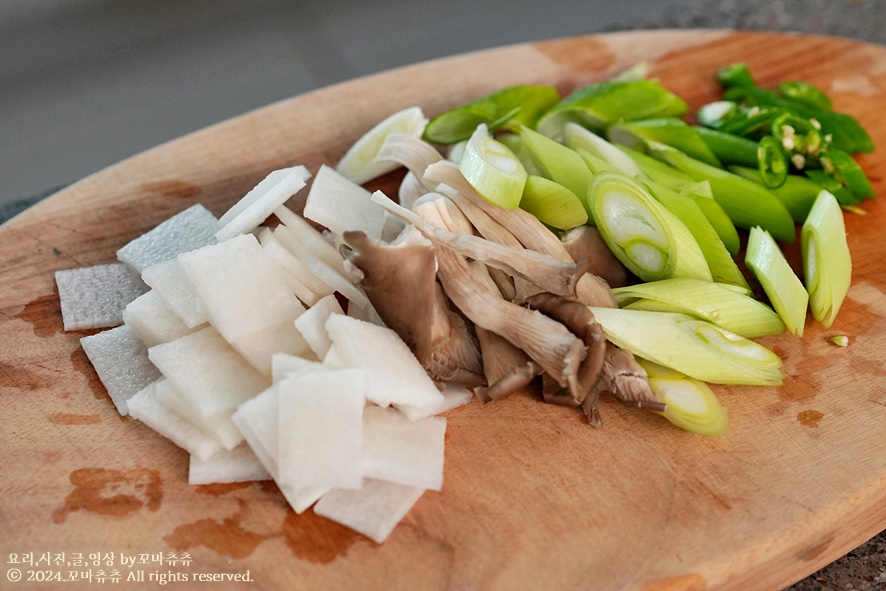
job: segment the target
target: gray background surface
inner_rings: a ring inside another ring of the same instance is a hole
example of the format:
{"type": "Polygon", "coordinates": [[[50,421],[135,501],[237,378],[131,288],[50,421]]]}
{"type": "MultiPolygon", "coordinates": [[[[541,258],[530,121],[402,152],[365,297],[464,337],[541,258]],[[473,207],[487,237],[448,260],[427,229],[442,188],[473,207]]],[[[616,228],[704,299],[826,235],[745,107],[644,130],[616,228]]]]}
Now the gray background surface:
{"type": "MultiPolygon", "coordinates": [[[[543,3],[524,0],[373,0],[329,0],[322,2],[267,0],[0,0],[0,223],[56,189],[143,150],[230,117],[289,96],[351,78],[429,59],[507,44],[623,29],[708,27],[795,31],[842,36],[886,45],[886,0],[552,0],[543,3]]],[[[835,590],[886,591],[886,531],[828,567],[791,587],[792,591],[835,590]]]]}

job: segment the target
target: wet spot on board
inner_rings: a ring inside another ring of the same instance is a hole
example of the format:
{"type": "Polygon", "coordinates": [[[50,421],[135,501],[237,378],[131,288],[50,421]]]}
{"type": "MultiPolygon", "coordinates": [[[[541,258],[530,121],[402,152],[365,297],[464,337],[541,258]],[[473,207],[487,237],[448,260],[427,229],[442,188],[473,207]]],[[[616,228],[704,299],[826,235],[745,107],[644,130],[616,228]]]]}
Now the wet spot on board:
{"type": "Polygon", "coordinates": [[[643,591],[704,591],[707,587],[707,582],[706,578],[699,574],[695,573],[680,575],[657,580],[649,583],[643,587],[643,591]]]}
{"type": "Polygon", "coordinates": [[[819,411],[810,409],[801,411],[797,415],[797,420],[802,425],[810,427],[818,427],[820,422],[825,415],[819,411]]]}
{"type": "Polygon", "coordinates": [[[168,197],[185,198],[190,198],[202,194],[202,188],[196,185],[176,180],[168,180],[149,183],[142,185],[143,189],[148,192],[168,197]]]}
{"type": "Polygon", "coordinates": [[[118,470],[102,468],[81,468],[70,473],[69,479],[74,488],[67,496],[62,506],[53,513],[53,523],[63,523],[72,512],[83,511],[100,515],[119,518],[125,517],[144,508],[154,512],[159,508],[163,497],[162,482],[158,472],[154,470],[139,468],[128,470],[118,470]]]}
{"type": "Polygon", "coordinates": [[[49,421],[57,425],[89,425],[102,423],[99,414],[87,414],[65,413],[56,413],[49,415],[49,421]]]}
{"type": "Polygon", "coordinates": [[[12,388],[31,391],[36,390],[45,384],[44,376],[24,367],[17,367],[7,363],[0,362],[0,388],[12,388]]]}
{"type": "Polygon", "coordinates": [[[39,297],[26,304],[16,317],[30,324],[35,335],[39,337],[50,337],[63,331],[63,325],[60,306],[57,294],[51,294],[39,297]]]}
{"type": "Polygon", "coordinates": [[[113,404],[87,356],[81,347],[77,347],[71,354],[70,360],[74,371],[83,375],[86,379],[89,386],[92,391],[95,398],[101,400],[106,400],[110,403],[113,404]]]}
{"type": "Polygon", "coordinates": [[[250,556],[261,542],[273,536],[275,534],[263,534],[245,529],[241,524],[245,511],[246,505],[245,501],[239,500],[240,508],[235,514],[220,521],[209,518],[205,518],[177,527],[169,534],[163,538],[171,547],[179,551],[189,550],[200,545],[212,550],[223,556],[240,559],[250,556]]]}
{"type": "Polygon", "coordinates": [[[359,540],[364,540],[372,544],[377,545],[358,533],[344,526],[317,515],[311,509],[299,515],[291,512],[286,516],[283,524],[282,531],[286,544],[295,557],[314,563],[325,564],[333,561],[338,557],[346,555],[350,547],[359,540]]]}

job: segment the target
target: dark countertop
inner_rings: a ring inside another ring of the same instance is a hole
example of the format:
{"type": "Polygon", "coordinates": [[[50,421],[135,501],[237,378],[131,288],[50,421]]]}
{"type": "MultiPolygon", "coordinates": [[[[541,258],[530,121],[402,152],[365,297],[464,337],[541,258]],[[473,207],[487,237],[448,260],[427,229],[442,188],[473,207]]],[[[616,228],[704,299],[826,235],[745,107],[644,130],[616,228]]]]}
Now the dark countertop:
{"type": "MultiPolygon", "coordinates": [[[[617,23],[606,30],[669,28],[725,28],[786,31],[838,36],[886,45],[886,2],[879,0],[755,0],[740,2],[736,0],[705,0],[692,8],[666,9],[646,20],[617,23]]],[[[787,591],[886,591],[886,530],[838,560],[790,587],[787,591]]],[[[61,188],[56,187],[33,196],[25,196],[12,202],[0,205],[0,224],[61,188]]]]}

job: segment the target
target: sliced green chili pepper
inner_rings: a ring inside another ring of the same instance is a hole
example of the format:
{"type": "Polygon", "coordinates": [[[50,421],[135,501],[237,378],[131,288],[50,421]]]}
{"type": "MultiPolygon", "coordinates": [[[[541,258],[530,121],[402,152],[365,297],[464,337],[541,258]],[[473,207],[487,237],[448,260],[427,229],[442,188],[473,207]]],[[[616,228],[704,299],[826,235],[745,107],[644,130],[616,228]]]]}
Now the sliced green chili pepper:
{"type": "Polygon", "coordinates": [[[787,157],[780,141],[775,136],[766,136],[758,142],[757,153],[757,158],[758,162],[757,167],[764,185],[770,189],[774,189],[780,187],[785,183],[788,173],[788,166],[787,157]]]}
{"type": "Polygon", "coordinates": [[[778,85],[778,92],[784,97],[801,102],[812,108],[829,111],[833,107],[830,98],[821,90],[812,84],[801,81],[786,81],[778,85]]]}
{"type": "Polygon", "coordinates": [[[696,126],[695,128],[699,136],[722,163],[753,167],[757,167],[757,142],[738,135],[723,132],[717,129],[711,129],[701,126],[696,126]]]}
{"type": "Polygon", "coordinates": [[[789,112],[780,115],[771,122],[771,134],[777,139],[788,154],[800,154],[805,158],[802,166],[795,162],[796,167],[802,169],[810,157],[816,162],[820,152],[827,147],[828,142],[823,138],[819,130],[821,125],[815,120],[807,119],[789,112]]]}
{"type": "Polygon", "coordinates": [[[823,189],[833,194],[841,205],[846,206],[856,205],[862,201],[862,198],[854,194],[845,187],[836,179],[821,169],[811,169],[805,171],[806,176],[817,184],[823,189]]]}
{"type": "Polygon", "coordinates": [[[824,171],[837,180],[841,185],[860,198],[866,199],[874,196],[874,191],[864,172],[855,160],[848,153],[838,150],[829,150],[821,154],[821,161],[824,171]]]}
{"type": "Polygon", "coordinates": [[[717,77],[722,84],[727,88],[740,87],[738,88],[755,87],[755,82],[746,64],[742,63],[735,63],[720,68],[717,73],[717,77]]]}

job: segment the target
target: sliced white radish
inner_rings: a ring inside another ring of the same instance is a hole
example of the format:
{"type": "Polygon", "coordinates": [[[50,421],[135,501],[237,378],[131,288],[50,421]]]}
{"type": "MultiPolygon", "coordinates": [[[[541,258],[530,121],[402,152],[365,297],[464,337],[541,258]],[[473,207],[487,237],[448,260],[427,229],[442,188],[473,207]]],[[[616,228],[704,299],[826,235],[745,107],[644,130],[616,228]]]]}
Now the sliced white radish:
{"type": "Polygon", "coordinates": [[[299,300],[309,307],[314,305],[321,297],[333,293],[333,289],[319,279],[298,259],[291,254],[278,240],[271,229],[265,229],[259,236],[260,243],[270,259],[276,263],[282,272],[281,276],[299,300]]]}
{"type": "Polygon", "coordinates": [[[143,270],[142,277],[146,284],[159,294],[170,308],[182,321],[189,328],[195,328],[207,322],[208,318],[197,296],[191,283],[177,259],[172,259],[149,266],[143,270]]]}
{"type": "Polygon", "coordinates": [[[431,490],[440,490],[443,482],[444,454],[444,439],[446,428],[446,418],[433,417],[412,421],[396,409],[367,405],[364,411],[363,469],[365,477],[431,490]]]}
{"type": "Polygon", "coordinates": [[[298,243],[323,261],[328,265],[340,273],[346,274],[343,258],[332,241],[328,240],[324,235],[301,216],[295,213],[284,205],[278,208],[274,212],[284,227],[289,230],[296,238],[298,243]]]}
{"type": "Polygon", "coordinates": [[[198,331],[170,342],[155,346],[147,351],[150,359],[181,393],[188,398],[205,418],[231,409],[254,396],[269,386],[269,382],[224,340],[214,328],[207,327],[198,331]]]}
{"type": "Polygon", "coordinates": [[[400,166],[397,162],[381,161],[375,159],[386,138],[391,134],[400,133],[420,137],[428,121],[419,106],[404,109],[391,115],[377,124],[356,141],[340,160],[336,168],[339,173],[356,183],[361,184],[394,170],[400,166]]]}
{"type": "Polygon", "coordinates": [[[128,399],[160,377],[160,372],[149,359],[148,352],[144,344],[134,331],[127,324],[79,339],[80,344],[93,366],[98,376],[121,415],[128,414],[128,399]]]}
{"type": "Polygon", "coordinates": [[[230,418],[234,411],[229,410],[210,416],[203,416],[198,408],[174,386],[170,380],[164,378],[155,384],[155,394],[158,401],[195,425],[208,435],[216,439],[227,450],[232,450],[244,440],[240,431],[230,418]]]}
{"type": "Polygon", "coordinates": [[[220,241],[227,240],[241,234],[252,232],[270,216],[276,208],[282,205],[292,196],[306,186],[306,181],[310,178],[310,174],[304,166],[296,166],[291,168],[276,170],[270,173],[219,219],[215,236],[220,241]]]}
{"type": "Polygon", "coordinates": [[[131,327],[144,343],[148,347],[173,340],[191,332],[193,329],[188,328],[155,290],[150,290],[128,304],[123,312],[124,322],[131,327]]]}
{"type": "Polygon", "coordinates": [[[230,342],[268,328],[273,327],[286,320],[291,320],[305,310],[279,275],[276,266],[266,255],[255,237],[251,235],[240,235],[223,242],[180,255],[178,260],[194,288],[212,325],[230,342]]]}
{"type": "Polygon", "coordinates": [[[279,481],[297,489],[309,486],[352,489],[362,485],[362,459],[363,425],[362,420],[366,389],[366,371],[348,368],[313,371],[285,378],[276,385],[278,393],[278,449],[279,481]]]}
{"type": "Polygon", "coordinates": [[[340,174],[330,167],[323,164],[317,173],[307,197],[303,216],[324,226],[334,233],[340,235],[347,231],[362,231],[375,241],[381,238],[385,220],[385,209],[372,201],[370,192],[340,174]]]}
{"type": "Polygon", "coordinates": [[[133,240],[117,251],[117,258],[130,266],[139,273],[151,265],[174,258],[178,255],[216,242],[215,234],[217,221],[214,215],[202,205],[197,204],[167,219],[148,232],[133,240]]]}
{"type": "Polygon", "coordinates": [[[270,480],[271,476],[247,444],[243,444],[230,451],[225,450],[217,453],[206,459],[202,459],[194,454],[190,456],[188,479],[190,485],[201,485],[217,483],[228,483],[270,480]]]}
{"type": "Polygon", "coordinates": [[[203,432],[199,428],[158,401],[154,385],[150,385],[139,392],[129,400],[129,410],[132,417],[143,422],[149,427],[181,448],[202,459],[207,459],[222,450],[221,444],[213,438],[203,432]]]}
{"type": "Polygon", "coordinates": [[[64,330],[68,331],[118,326],[123,323],[123,310],[130,303],[149,289],[144,282],[127,266],[121,263],[109,264],[55,271],[55,279],[58,290],[64,330]]]}
{"type": "Polygon", "coordinates": [[[270,380],[272,376],[272,359],[275,353],[283,353],[295,356],[304,356],[316,358],[309,344],[294,325],[296,318],[280,320],[277,324],[238,338],[231,342],[231,346],[237,351],[261,373],[266,379],[270,380]]]}
{"type": "Polygon", "coordinates": [[[419,420],[440,414],[469,403],[474,395],[472,391],[463,385],[448,382],[437,385],[444,387],[441,391],[443,398],[439,403],[426,406],[420,406],[405,404],[400,404],[396,405],[399,410],[411,420],[419,420]]]}
{"type": "Polygon", "coordinates": [[[320,360],[325,356],[332,342],[328,335],[325,325],[328,318],[333,314],[344,314],[344,311],[334,295],[328,295],[320,300],[295,320],[294,325],[320,360]]]}
{"type": "Polygon", "coordinates": [[[441,403],[443,396],[408,347],[393,330],[341,315],[331,315],[327,321],[326,328],[334,344],[332,349],[347,366],[365,368],[367,376],[367,399],[381,406],[393,404],[406,404],[423,407],[441,403]]]}
{"type": "Polygon", "coordinates": [[[421,489],[367,478],[361,490],[332,490],[321,497],[314,507],[314,513],[358,531],[378,543],[384,542],[396,526],[425,492],[421,489]]]}
{"type": "Polygon", "coordinates": [[[303,357],[290,355],[285,353],[275,353],[272,359],[272,381],[276,384],[285,377],[292,374],[299,374],[324,368],[324,364],[319,361],[311,360],[303,357]]]}
{"type": "Polygon", "coordinates": [[[353,303],[348,306],[347,316],[359,320],[381,327],[385,327],[385,323],[371,303],[364,306],[359,306],[353,303]]]}

